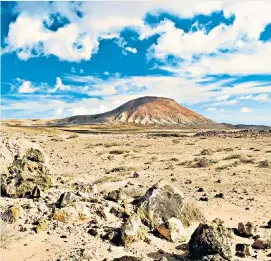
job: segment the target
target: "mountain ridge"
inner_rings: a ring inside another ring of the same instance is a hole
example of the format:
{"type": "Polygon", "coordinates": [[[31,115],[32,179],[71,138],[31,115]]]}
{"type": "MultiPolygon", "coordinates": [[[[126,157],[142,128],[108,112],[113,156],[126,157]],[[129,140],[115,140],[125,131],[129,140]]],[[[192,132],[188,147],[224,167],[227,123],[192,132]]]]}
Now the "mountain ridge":
{"type": "Polygon", "coordinates": [[[146,96],[131,100],[116,108],[110,111],[103,113],[92,115],[80,115],[68,117],[56,121],[57,125],[87,124],[112,123],[131,123],[143,125],[164,125],[195,126],[211,126],[217,123],[189,109],[184,107],[172,99],[168,98],[152,96],[146,96]]]}

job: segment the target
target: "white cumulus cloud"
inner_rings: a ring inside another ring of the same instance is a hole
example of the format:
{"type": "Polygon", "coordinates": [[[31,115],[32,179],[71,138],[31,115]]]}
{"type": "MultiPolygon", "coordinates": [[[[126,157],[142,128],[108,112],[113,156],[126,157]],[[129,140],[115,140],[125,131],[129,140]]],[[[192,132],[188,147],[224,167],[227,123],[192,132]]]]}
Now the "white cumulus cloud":
{"type": "Polygon", "coordinates": [[[32,84],[30,81],[29,81],[22,80],[22,82],[20,86],[18,88],[18,93],[33,93],[37,90],[36,89],[32,84]]]}
{"type": "Polygon", "coordinates": [[[51,91],[51,92],[55,92],[59,90],[62,91],[66,91],[71,89],[71,87],[67,85],[64,85],[61,78],[59,77],[56,78],[56,83],[54,87],[51,91]]]}
{"type": "Polygon", "coordinates": [[[253,111],[254,110],[247,107],[243,107],[243,109],[242,107],[240,111],[243,113],[248,113],[253,111]]]}
{"type": "Polygon", "coordinates": [[[136,54],[137,53],[137,49],[135,48],[130,47],[126,47],[125,50],[127,50],[129,52],[136,54]]]}

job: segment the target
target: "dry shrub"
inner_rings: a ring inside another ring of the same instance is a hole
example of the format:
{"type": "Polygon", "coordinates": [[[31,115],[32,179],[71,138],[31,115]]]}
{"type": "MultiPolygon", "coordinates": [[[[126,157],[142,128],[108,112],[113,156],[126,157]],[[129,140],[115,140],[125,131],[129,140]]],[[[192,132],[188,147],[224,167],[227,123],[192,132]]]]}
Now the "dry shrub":
{"type": "Polygon", "coordinates": [[[100,184],[108,182],[115,182],[122,181],[123,179],[123,177],[121,176],[104,176],[104,177],[97,179],[93,184],[93,185],[96,184],[100,184]]]}
{"type": "Polygon", "coordinates": [[[244,156],[245,157],[240,158],[240,162],[246,164],[251,163],[251,164],[255,163],[255,160],[253,158],[249,158],[244,156]]]}
{"type": "Polygon", "coordinates": [[[229,168],[229,165],[221,165],[223,166],[219,166],[214,170],[218,171],[221,171],[225,169],[229,168]]]}
{"type": "Polygon", "coordinates": [[[213,154],[213,150],[212,150],[208,148],[209,149],[203,149],[200,153],[200,155],[212,155],[213,154]]]}
{"type": "Polygon", "coordinates": [[[79,137],[79,135],[75,133],[71,135],[66,139],[73,139],[79,137]]]}
{"type": "Polygon", "coordinates": [[[126,150],[116,149],[117,150],[113,150],[109,151],[109,154],[113,154],[118,155],[126,153],[128,153],[130,152],[126,150]]]}
{"type": "Polygon", "coordinates": [[[264,161],[260,161],[258,164],[258,167],[263,168],[267,168],[271,167],[271,165],[269,161],[267,160],[262,160],[264,161]]]}
{"type": "Polygon", "coordinates": [[[187,137],[187,135],[178,133],[152,133],[154,134],[150,134],[149,136],[154,137],[187,137]]]}
{"type": "Polygon", "coordinates": [[[184,203],[184,207],[180,219],[185,227],[186,227],[190,226],[192,222],[203,222],[207,220],[202,212],[196,205],[193,201],[185,201],[184,203]]]}
{"type": "Polygon", "coordinates": [[[116,146],[119,146],[121,144],[114,142],[112,143],[104,144],[104,147],[109,148],[116,146]]]}
{"type": "Polygon", "coordinates": [[[210,166],[218,162],[215,160],[209,159],[205,157],[201,157],[203,158],[195,158],[194,162],[195,161],[194,167],[201,168],[209,167],[210,166]]]}
{"type": "Polygon", "coordinates": [[[178,164],[177,165],[189,167],[192,165],[192,161],[191,160],[188,160],[184,161],[178,164]]]}
{"type": "Polygon", "coordinates": [[[240,154],[232,154],[232,155],[225,157],[224,160],[228,160],[239,159],[243,158],[244,156],[240,154]]]}
{"type": "Polygon", "coordinates": [[[248,156],[241,154],[235,154],[228,156],[223,159],[226,160],[231,160],[235,159],[239,160],[239,163],[249,164],[250,162],[250,164],[255,163],[255,160],[253,158],[249,158],[252,156],[248,156]]]}
{"type": "Polygon", "coordinates": [[[169,160],[171,161],[178,162],[179,160],[180,159],[174,157],[169,160]]]}
{"type": "Polygon", "coordinates": [[[218,152],[225,151],[230,152],[228,151],[233,151],[233,148],[219,148],[215,151],[218,152]]]}
{"type": "Polygon", "coordinates": [[[240,163],[240,161],[234,161],[234,162],[228,165],[225,165],[219,166],[214,170],[220,171],[226,169],[228,169],[232,167],[237,167],[240,163]]]}
{"type": "Polygon", "coordinates": [[[116,167],[110,170],[109,170],[106,172],[107,174],[117,172],[128,172],[133,170],[135,171],[136,169],[131,167],[119,166],[120,167],[116,167]]]}

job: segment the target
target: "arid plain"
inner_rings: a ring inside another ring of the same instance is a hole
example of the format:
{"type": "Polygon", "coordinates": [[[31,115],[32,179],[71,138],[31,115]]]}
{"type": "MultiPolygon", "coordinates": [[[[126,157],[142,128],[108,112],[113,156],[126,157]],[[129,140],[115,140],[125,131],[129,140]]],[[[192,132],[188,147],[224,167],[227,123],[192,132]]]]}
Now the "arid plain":
{"type": "MultiPolygon", "coordinates": [[[[187,240],[172,242],[152,231],[148,232],[145,238],[124,246],[113,241],[110,232],[119,229],[124,219],[114,211],[107,193],[120,189],[125,201],[128,205],[136,198],[144,195],[153,184],[163,179],[183,193],[185,199],[204,215],[204,220],[211,221],[217,218],[224,220],[226,226],[236,230],[239,222],[251,222],[255,228],[255,234],[266,240],[270,240],[270,230],[267,225],[271,215],[270,201],[271,197],[271,178],[270,174],[271,138],[270,132],[246,131],[212,131],[204,130],[205,134],[199,130],[195,130],[126,128],[113,128],[89,126],[57,127],[32,127],[8,126],[4,123],[3,127],[2,141],[11,139],[20,141],[22,139],[40,148],[48,159],[48,166],[52,180],[52,186],[37,199],[2,197],[1,202],[2,214],[9,206],[20,205],[21,215],[16,222],[2,224],[2,240],[1,261],[22,260],[115,260],[166,260],[190,260],[187,251],[187,240]],[[91,214],[83,221],[63,222],[52,218],[50,204],[55,203],[61,194],[68,191],[77,193],[75,202],[84,201],[91,214]],[[46,224],[46,229],[37,232],[37,222],[42,219],[46,224]]],[[[270,250],[250,249],[251,253],[241,260],[270,260],[270,250]]],[[[234,235],[234,242],[251,245],[255,239],[234,235]]],[[[191,216],[190,235],[197,226],[200,220],[193,220],[191,216]]],[[[120,206],[124,201],[117,201],[120,206]]],[[[133,209],[132,203],[128,208],[133,209]]],[[[234,257],[236,261],[241,257],[234,257]]]]}

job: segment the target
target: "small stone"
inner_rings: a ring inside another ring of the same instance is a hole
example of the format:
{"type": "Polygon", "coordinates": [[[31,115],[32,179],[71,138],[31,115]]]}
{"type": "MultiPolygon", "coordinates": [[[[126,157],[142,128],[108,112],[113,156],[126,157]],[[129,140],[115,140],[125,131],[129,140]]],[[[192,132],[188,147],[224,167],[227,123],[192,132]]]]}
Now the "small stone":
{"type": "Polygon", "coordinates": [[[71,205],[74,199],[74,194],[71,192],[65,192],[62,194],[61,195],[57,203],[58,207],[62,208],[63,207],[67,207],[65,206],[71,205]]]}
{"type": "Polygon", "coordinates": [[[97,236],[98,234],[98,230],[94,229],[90,229],[89,228],[88,233],[93,236],[97,236]]]}
{"type": "Polygon", "coordinates": [[[31,148],[26,152],[26,155],[25,155],[27,159],[31,161],[43,163],[45,162],[45,158],[43,153],[40,150],[31,148]]]}
{"type": "Polygon", "coordinates": [[[133,178],[139,178],[139,174],[136,172],[133,173],[133,178]]]}
{"type": "Polygon", "coordinates": [[[165,224],[161,225],[157,228],[157,230],[163,237],[172,242],[184,242],[188,239],[188,235],[182,223],[179,219],[172,217],[174,218],[170,218],[165,224]]]}
{"type": "Polygon", "coordinates": [[[16,205],[12,206],[10,206],[7,211],[2,214],[1,219],[7,222],[12,223],[13,223],[19,220],[19,219],[22,215],[22,208],[20,206],[16,205]]]}
{"type": "Polygon", "coordinates": [[[267,227],[270,228],[271,228],[271,220],[269,220],[267,224],[267,227]]]}
{"type": "Polygon", "coordinates": [[[215,195],[215,198],[220,198],[224,199],[224,194],[223,193],[219,193],[215,195]]]}
{"type": "Polygon", "coordinates": [[[95,184],[91,187],[91,191],[89,191],[93,194],[97,194],[98,193],[98,189],[96,184],[95,184]]]}
{"type": "Polygon", "coordinates": [[[35,186],[32,192],[32,198],[40,198],[41,194],[41,191],[39,187],[37,186],[35,186]]]}
{"type": "Polygon", "coordinates": [[[236,245],[236,256],[243,257],[247,257],[251,256],[250,245],[246,244],[241,243],[237,244],[236,245]]]}
{"type": "Polygon", "coordinates": [[[107,198],[109,200],[111,200],[115,202],[120,203],[125,199],[125,195],[123,193],[121,189],[117,189],[119,190],[115,190],[108,193],[107,198]]]}
{"type": "Polygon", "coordinates": [[[35,228],[36,233],[41,233],[39,232],[46,231],[48,227],[48,226],[47,222],[43,220],[40,220],[35,228]]]}
{"type": "Polygon", "coordinates": [[[163,256],[158,260],[161,261],[168,261],[168,259],[164,256],[163,256]]]}
{"type": "Polygon", "coordinates": [[[205,201],[205,202],[209,201],[208,197],[201,197],[200,196],[199,201],[205,201]]]}
{"type": "Polygon", "coordinates": [[[111,208],[107,206],[103,206],[99,209],[99,213],[101,217],[107,220],[110,218],[110,212],[111,208]]]}
{"type": "Polygon", "coordinates": [[[202,261],[223,261],[225,260],[223,257],[222,259],[220,255],[208,255],[203,257],[201,257],[203,258],[199,260],[202,261]]]}
{"type": "Polygon", "coordinates": [[[252,248],[255,249],[270,249],[271,247],[271,242],[265,241],[266,240],[257,239],[257,241],[256,239],[252,245],[252,248]]]}
{"type": "Polygon", "coordinates": [[[121,234],[121,238],[124,245],[131,244],[129,243],[135,242],[140,240],[144,240],[144,239],[146,235],[146,227],[142,224],[140,219],[138,215],[134,214],[132,216],[127,219],[121,227],[120,230],[121,234]]]}
{"type": "Polygon", "coordinates": [[[140,261],[142,260],[133,256],[121,256],[123,257],[115,258],[111,261],[140,261]]]}
{"type": "Polygon", "coordinates": [[[255,231],[255,226],[250,222],[248,222],[245,224],[241,222],[239,222],[238,225],[237,232],[239,236],[245,237],[249,237],[253,236],[253,234],[255,231]]]}

